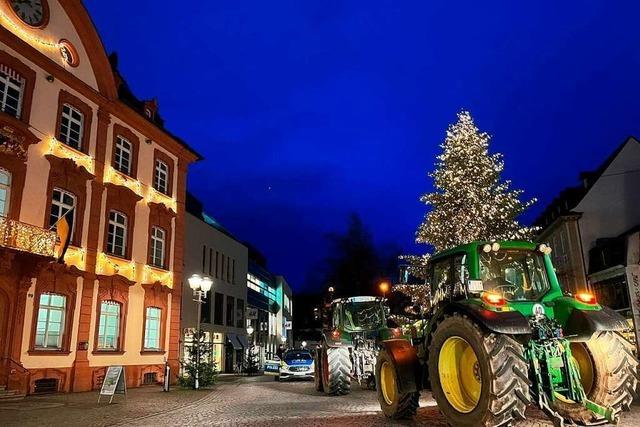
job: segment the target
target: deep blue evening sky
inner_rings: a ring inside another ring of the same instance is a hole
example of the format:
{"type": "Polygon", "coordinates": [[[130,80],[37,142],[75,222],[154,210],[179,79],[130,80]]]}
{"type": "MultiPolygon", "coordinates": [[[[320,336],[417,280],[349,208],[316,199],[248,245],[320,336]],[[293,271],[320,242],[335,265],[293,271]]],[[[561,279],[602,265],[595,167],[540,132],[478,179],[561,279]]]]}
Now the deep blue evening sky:
{"type": "Polygon", "coordinates": [[[309,270],[325,253],[324,233],[342,229],[350,211],[358,211],[378,242],[393,242],[412,252],[414,232],[425,212],[417,197],[431,188],[425,174],[432,167],[446,128],[460,108],[470,109],[479,127],[493,135],[492,150],[505,153],[506,177],[540,201],[525,219],[532,220],[563,186],[576,184],[579,171],[595,168],[628,134],[640,135],[640,33],[637,28],[640,5],[636,2],[587,1],[489,2],[467,1],[240,1],[84,0],[109,51],[119,52],[120,68],[136,94],[143,98],[157,97],[168,128],[185,139],[207,158],[190,171],[190,187],[213,215],[240,238],[250,240],[267,255],[271,269],[284,274],[299,291],[309,270]]]}

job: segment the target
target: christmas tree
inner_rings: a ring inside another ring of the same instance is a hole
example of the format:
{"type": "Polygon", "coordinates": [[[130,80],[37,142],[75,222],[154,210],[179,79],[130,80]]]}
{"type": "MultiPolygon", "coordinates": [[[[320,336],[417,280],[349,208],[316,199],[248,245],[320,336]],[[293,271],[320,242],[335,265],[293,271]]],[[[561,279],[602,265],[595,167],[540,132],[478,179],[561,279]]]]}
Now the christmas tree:
{"type": "Polygon", "coordinates": [[[216,362],[212,359],[213,344],[205,339],[205,331],[202,330],[198,331],[194,331],[190,345],[185,345],[186,358],[181,362],[183,373],[179,378],[178,383],[183,387],[188,387],[195,388],[195,380],[197,375],[198,379],[199,387],[206,387],[214,384],[218,371],[216,362]]]}
{"type": "MultiPolygon", "coordinates": [[[[518,217],[535,202],[535,198],[525,202],[521,201],[522,190],[510,190],[511,181],[501,179],[504,164],[501,153],[489,154],[490,136],[477,128],[469,112],[463,111],[458,114],[458,121],[448,128],[445,140],[441,147],[443,151],[437,158],[435,171],[428,175],[434,179],[434,191],[422,196],[421,200],[430,208],[416,233],[416,242],[427,244],[437,252],[462,244],[477,240],[491,241],[513,239],[528,240],[534,235],[535,228],[522,226],[518,221],[518,217]]],[[[400,285],[397,290],[411,297],[414,304],[422,305],[428,294],[428,285],[400,285]]],[[[429,255],[403,257],[409,263],[409,273],[426,281],[425,268],[429,255]]]]}
{"type": "Polygon", "coordinates": [[[256,348],[252,342],[249,347],[247,351],[247,358],[245,367],[244,372],[248,375],[253,375],[259,373],[259,355],[256,348]]]}

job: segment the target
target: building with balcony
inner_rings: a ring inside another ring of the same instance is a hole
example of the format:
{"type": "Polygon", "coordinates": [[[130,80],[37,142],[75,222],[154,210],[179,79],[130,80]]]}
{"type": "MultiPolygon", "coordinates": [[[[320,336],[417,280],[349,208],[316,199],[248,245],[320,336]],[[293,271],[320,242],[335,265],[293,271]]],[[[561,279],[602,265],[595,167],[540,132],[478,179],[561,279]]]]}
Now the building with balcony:
{"type": "MultiPolygon", "coordinates": [[[[246,324],[247,290],[246,278],[247,274],[248,249],[211,216],[205,213],[202,204],[192,196],[188,194],[186,220],[184,268],[185,277],[195,274],[210,277],[214,283],[201,308],[200,328],[205,332],[205,339],[212,343],[212,358],[216,363],[219,371],[231,373],[243,362],[245,353],[248,346],[246,324]]],[[[183,286],[182,301],[183,359],[188,356],[185,347],[191,345],[193,332],[197,326],[197,303],[193,300],[192,291],[185,279],[183,286]]]]}
{"type": "Polygon", "coordinates": [[[85,391],[99,388],[108,365],[125,365],[128,387],[161,381],[166,360],[177,374],[179,366],[180,312],[184,234],[186,177],[188,165],[200,156],[165,129],[156,102],[136,99],[119,73],[115,57],[108,58],[95,28],[82,3],[74,0],[44,0],[37,2],[0,1],[0,385],[26,393],[50,391],[85,391]],[[59,263],[61,248],[54,231],[63,216],[70,225],[70,246],[59,263]]]}
{"type": "Polygon", "coordinates": [[[638,203],[637,190],[640,183],[640,142],[631,136],[621,144],[602,164],[597,170],[580,174],[581,185],[563,190],[535,222],[542,228],[538,239],[551,245],[553,251],[551,255],[561,284],[571,293],[589,289],[595,293],[599,301],[624,315],[636,325],[636,332],[640,326],[640,240],[638,231],[640,227],[640,203],[638,203]]]}

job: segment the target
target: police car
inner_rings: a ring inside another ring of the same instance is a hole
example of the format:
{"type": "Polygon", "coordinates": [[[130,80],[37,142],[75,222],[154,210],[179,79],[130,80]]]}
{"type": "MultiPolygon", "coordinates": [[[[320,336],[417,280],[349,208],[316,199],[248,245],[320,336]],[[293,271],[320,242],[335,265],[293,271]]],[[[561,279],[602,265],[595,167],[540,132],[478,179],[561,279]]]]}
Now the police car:
{"type": "Polygon", "coordinates": [[[284,353],[280,362],[278,373],[274,376],[276,381],[294,378],[314,380],[314,359],[310,351],[302,349],[300,350],[289,350],[284,353]]]}

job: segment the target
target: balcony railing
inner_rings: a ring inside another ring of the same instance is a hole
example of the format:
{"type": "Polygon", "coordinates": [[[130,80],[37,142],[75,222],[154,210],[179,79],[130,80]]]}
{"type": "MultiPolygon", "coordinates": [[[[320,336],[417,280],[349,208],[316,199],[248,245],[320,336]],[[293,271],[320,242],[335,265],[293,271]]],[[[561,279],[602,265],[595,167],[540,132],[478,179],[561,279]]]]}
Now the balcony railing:
{"type": "Polygon", "coordinates": [[[54,257],[57,237],[56,233],[39,227],[6,218],[7,217],[0,217],[0,246],[41,255],[47,257],[54,257]]]}

